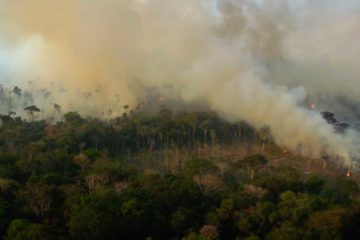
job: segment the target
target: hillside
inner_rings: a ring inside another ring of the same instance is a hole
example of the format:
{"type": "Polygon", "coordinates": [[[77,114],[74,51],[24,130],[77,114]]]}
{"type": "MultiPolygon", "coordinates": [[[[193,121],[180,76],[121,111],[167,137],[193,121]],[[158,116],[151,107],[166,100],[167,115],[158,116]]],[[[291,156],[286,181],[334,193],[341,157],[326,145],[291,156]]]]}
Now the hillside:
{"type": "Polygon", "coordinates": [[[54,123],[1,116],[0,141],[0,233],[6,240],[21,239],[197,239],[347,239],[360,235],[354,227],[360,223],[360,194],[357,175],[345,177],[345,170],[329,158],[315,159],[299,156],[273,143],[270,129],[266,128],[256,131],[245,122],[229,123],[210,112],[173,113],[165,109],[153,116],[139,112],[108,120],[84,118],[75,112],[65,113],[63,121],[54,123]]]}

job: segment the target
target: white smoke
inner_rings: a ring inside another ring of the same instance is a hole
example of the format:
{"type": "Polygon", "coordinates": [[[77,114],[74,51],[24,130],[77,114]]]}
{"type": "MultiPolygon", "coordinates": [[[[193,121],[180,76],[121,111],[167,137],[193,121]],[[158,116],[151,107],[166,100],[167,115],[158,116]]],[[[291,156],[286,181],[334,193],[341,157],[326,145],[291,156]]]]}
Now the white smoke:
{"type": "Polygon", "coordinates": [[[16,85],[33,94],[35,103],[45,109],[50,109],[54,103],[62,105],[64,110],[76,110],[81,113],[96,115],[109,109],[115,114],[120,114],[125,103],[133,106],[146,98],[147,89],[157,89],[170,97],[186,103],[203,102],[229,120],[245,120],[257,127],[270,126],[276,142],[307,155],[318,156],[324,153],[341,156],[350,165],[350,156],[360,157],[357,132],[349,130],[343,135],[335,134],[331,126],[327,125],[318,112],[305,108],[307,99],[314,98],[321,109],[326,110],[330,106],[317,95],[328,94],[332,100],[342,95],[356,103],[360,98],[359,93],[354,90],[359,88],[360,71],[358,58],[360,51],[357,41],[360,35],[359,7],[353,4],[351,8],[340,8],[339,1],[332,1],[332,5],[326,1],[304,1],[296,6],[289,1],[214,0],[151,0],[141,1],[89,0],[69,1],[26,0],[20,1],[0,0],[0,81],[11,89],[16,85]],[[43,94],[50,90],[51,95],[43,94]]]}

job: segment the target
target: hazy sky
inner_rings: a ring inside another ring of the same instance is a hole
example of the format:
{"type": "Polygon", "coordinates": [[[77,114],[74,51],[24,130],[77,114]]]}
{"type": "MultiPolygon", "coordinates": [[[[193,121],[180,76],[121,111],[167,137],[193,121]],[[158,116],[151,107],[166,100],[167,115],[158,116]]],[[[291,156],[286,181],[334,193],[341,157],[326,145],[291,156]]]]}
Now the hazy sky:
{"type": "MultiPolygon", "coordinates": [[[[358,0],[288,0],[289,4],[290,4],[294,7],[302,7],[307,5],[310,3],[316,4],[320,2],[322,2],[322,4],[326,4],[328,6],[332,6],[335,8],[341,9],[346,8],[357,6],[359,6],[360,5],[360,1],[358,0]]],[[[259,3],[262,3],[268,1],[277,1],[275,0],[253,0],[259,3]]],[[[218,0],[214,0],[212,1],[216,1],[218,0]]]]}

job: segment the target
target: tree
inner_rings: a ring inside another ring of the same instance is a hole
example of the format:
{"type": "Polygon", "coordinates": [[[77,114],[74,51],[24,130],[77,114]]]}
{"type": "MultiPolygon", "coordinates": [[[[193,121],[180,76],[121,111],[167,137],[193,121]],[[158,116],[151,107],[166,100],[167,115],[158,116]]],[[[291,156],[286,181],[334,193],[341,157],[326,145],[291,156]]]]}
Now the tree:
{"type": "Polygon", "coordinates": [[[106,239],[101,237],[106,233],[106,223],[108,220],[103,212],[99,210],[89,202],[84,199],[80,204],[76,205],[71,213],[70,218],[68,225],[71,236],[75,239],[106,239]]]}
{"type": "Polygon", "coordinates": [[[54,105],[54,109],[59,113],[60,113],[62,109],[61,105],[55,103],[54,105]]]}
{"type": "Polygon", "coordinates": [[[5,214],[6,214],[8,209],[10,206],[10,205],[0,194],[0,233],[3,229],[2,230],[3,226],[2,228],[3,223],[2,220],[3,219],[5,214]]]}
{"type": "Polygon", "coordinates": [[[311,175],[307,180],[305,184],[306,190],[308,192],[314,194],[319,194],[323,189],[324,183],[325,185],[326,180],[325,178],[319,175],[311,175]]]}
{"type": "Polygon", "coordinates": [[[10,224],[7,230],[6,237],[5,235],[4,240],[28,240],[27,236],[27,232],[26,232],[30,225],[30,222],[25,219],[14,219],[10,224]]]}
{"type": "Polygon", "coordinates": [[[17,112],[11,111],[10,112],[9,110],[8,115],[10,118],[14,115],[15,117],[16,113],[17,112]]]}
{"type": "Polygon", "coordinates": [[[290,239],[295,240],[303,240],[305,237],[305,233],[304,229],[300,228],[289,221],[284,221],[286,222],[281,223],[279,227],[273,228],[273,229],[270,234],[269,233],[266,239],[273,240],[286,240],[290,239]]]}
{"type": "Polygon", "coordinates": [[[212,154],[213,156],[215,152],[216,136],[216,131],[215,129],[211,129],[210,132],[211,139],[212,145],[212,154]]]}
{"type": "Polygon", "coordinates": [[[184,170],[184,174],[189,177],[192,178],[194,175],[207,174],[219,173],[219,170],[213,163],[206,159],[200,159],[194,158],[196,159],[187,160],[185,163],[184,170]]]}
{"type": "Polygon", "coordinates": [[[31,211],[33,212],[38,216],[42,218],[45,217],[45,216],[50,209],[52,202],[52,196],[53,188],[54,187],[43,184],[28,183],[25,187],[25,188],[19,191],[18,195],[25,203],[26,209],[31,211]]]}
{"type": "MultiPolygon", "coordinates": [[[[346,223],[345,218],[349,214],[347,210],[343,208],[339,208],[337,209],[331,209],[320,212],[315,213],[309,218],[308,224],[310,231],[310,236],[314,239],[319,239],[323,240],[332,239],[343,239],[342,232],[343,228],[344,228],[346,223]]],[[[351,236],[355,239],[357,237],[351,236]]]]}
{"type": "Polygon", "coordinates": [[[71,126],[78,126],[83,123],[84,123],[84,119],[76,112],[69,112],[65,114],[64,113],[64,117],[65,123],[69,124],[71,126]]]}
{"type": "Polygon", "coordinates": [[[84,154],[78,154],[80,155],[76,155],[73,159],[73,160],[76,164],[80,166],[82,172],[83,171],[84,171],[89,164],[90,162],[89,158],[84,154]]]}
{"type": "Polygon", "coordinates": [[[334,127],[336,132],[341,133],[343,133],[349,126],[350,125],[344,122],[339,122],[341,123],[336,123],[334,127]]]}
{"type": "Polygon", "coordinates": [[[332,204],[347,204],[351,203],[351,200],[360,193],[360,190],[357,183],[354,181],[343,176],[339,177],[335,177],[327,180],[327,181],[324,185],[322,192],[321,191],[322,196],[326,197],[331,200],[332,204]]]}
{"type": "Polygon", "coordinates": [[[21,92],[22,90],[17,86],[15,86],[13,90],[14,93],[19,97],[21,97],[21,92]]]}
{"type": "Polygon", "coordinates": [[[172,229],[174,229],[175,233],[180,235],[188,226],[189,228],[189,218],[190,218],[192,213],[190,209],[182,207],[180,207],[171,215],[170,220],[171,225],[172,229]]]}
{"type": "Polygon", "coordinates": [[[28,227],[27,232],[27,240],[52,240],[56,238],[51,234],[46,226],[41,224],[32,224],[28,227]]]}
{"type": "Polygon", "coordinates": [[[193,176],[193,180],[199,187],[201,191],[204,195],[208,195],[216,191],[218,191],[222,189],[224,185],[224,184],[220,176],[212,174],[199,174],[193,176]]]}
{"type": "Polygon", "coordinates": [[[205,240],[214,240],[218,239],[219,233],[217,227],[212,225],[204,225],[200,230],[200,236],[205,240]]]}
{"type": "Polygon", "coordinates": [[[235,165],[236,166],[240,168],[246,168],[251,179],[254,179],[255,175],[255,169],[258,169],[265,166],[268,162],[269,160],[264,157],[263,155],[257,154],[255,155],[253,155],[247,156],[243,159],[236,162],[235,165]]]}
{"type": "Polygon", "coordinates": [[[204,120],[206,121],[201,122],[200,126],[203,130],[204,134],[204,146],[206,145],[207,141],[207,134],[209,130],[210,126],[210,124],[209,120],[204,120]]]}
{"type": "Polygon", "coordinates": [[[34,119],[34,113],[37,112],[41,112],[41,111],[37,106],[34,105],[28,106],[23,109],[28,112],[28,113],[31,117],[31,121],[35,120],[34,119]]]}
{"type": "Polygon", "coordinates": [[[326,111],[321,113],[324,119],[330,124],[335,124],[337,121],[335,117],[335,114],[331,112],[326,111]]]}
{"type": "Polygon", "coordinates": [[[264,153],[265,149],[265,144],[270,141],[271,137],[271,131],[270,127],[266,126],[262,127],[258,132],[258,133],[261,143],[261,152],[264,153]]]}

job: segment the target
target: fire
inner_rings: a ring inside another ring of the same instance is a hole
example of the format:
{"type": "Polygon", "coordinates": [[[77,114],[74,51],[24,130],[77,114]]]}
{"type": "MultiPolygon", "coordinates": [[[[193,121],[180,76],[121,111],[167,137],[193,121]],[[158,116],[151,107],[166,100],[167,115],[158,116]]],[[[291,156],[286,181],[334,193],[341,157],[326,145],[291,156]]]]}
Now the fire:
{"type": "Polygon", "coordinates": [[[309,106],[310,109],[315,110],[316,109],[316,105],[313,103],[312,102],[309,106]]]}
{"type": "Polygon", "coordinates": [[[351,173],[349,169],[346,174],[347,177],[351,177],[352,174],[351,173]]]}

